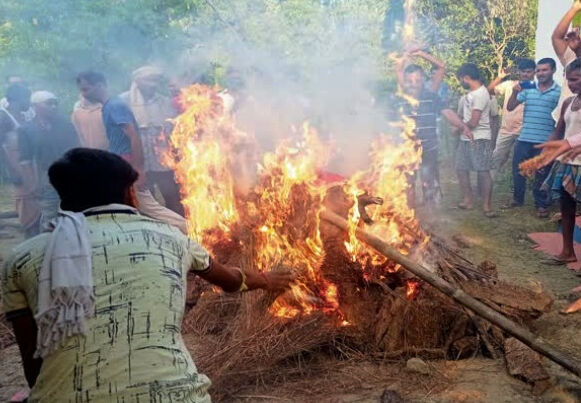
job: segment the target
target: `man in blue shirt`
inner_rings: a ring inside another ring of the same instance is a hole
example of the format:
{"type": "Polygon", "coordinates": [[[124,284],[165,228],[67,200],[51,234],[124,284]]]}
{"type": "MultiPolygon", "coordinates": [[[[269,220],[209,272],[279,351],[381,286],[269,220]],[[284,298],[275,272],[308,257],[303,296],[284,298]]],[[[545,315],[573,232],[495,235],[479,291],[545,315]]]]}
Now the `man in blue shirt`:
{"type": "Polygon", "coordinates": [[[102,104],[102,116],[109,144],[109,151],[113,153],[121,156],[131,164],[140,174],[140,179],[143,179],[143,167],[144,163],[143,148],[141,140],[137,130],[137,125],[133,114],[129,106],[118,96],[114,96],[108,97],[105,77],[100,73],[90,71],[81,73],[77,76],[77,84],[82,95],[86,99],[92,102],[98,102],[102,104]]]}
{"type": "Polygon", "coordinates": [[[144,170],[144,154],[142,142],[134,115],[129,106],[118,96],[109,97],[105,77],[100,73],[89,71],[78,74],[77,85],[82,96],[90,102],[97,102],[102,104],[102,116],[109,144],[109,151],[120,156],[131,164],[140,175],[136,183],[140,211],[144,214],[179,228],[183,233],[187,233],[186,220],[180,215],[159,204],[146,186],[146,176],[144,170]]]}
{"type": "MultiPolygon", "coordinates": [[[[523,205],[526,191],[526,178],[519,173],[519,164],[524,161],[540,154],[541,150],[534,146],[546,142],[554,129],[555,122],[552,116],[552,112],[558,104],[561,92],[561,87],[553,81],[553,76],[556,70],[556,62],[551,58],[543,58],[537,64],[536,70],[537,82],[535,88],[523,89],[520,82],[514,87],[513,92],[507,104],[507,111],[513,111],[519,104],[524,103],[523,124],[517,141],[514,146],[513,165],[513,173],[514,189],[513,200],[508,207],[519,207],[523,205]]],[[[550,202],[547,192],[540,188],[550,170],[550,166],[537,171],[534,182],[533,193],[538,218],[544,218],[548,217],[548,209],[550,202]]]]}

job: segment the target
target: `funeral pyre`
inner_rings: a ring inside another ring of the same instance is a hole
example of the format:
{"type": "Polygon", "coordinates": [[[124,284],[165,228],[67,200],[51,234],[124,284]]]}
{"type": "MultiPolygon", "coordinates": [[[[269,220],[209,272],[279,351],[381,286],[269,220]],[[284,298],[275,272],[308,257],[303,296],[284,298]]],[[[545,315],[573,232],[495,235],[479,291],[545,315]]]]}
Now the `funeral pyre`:
{"type": "Polygon", "coordinates": [[[289,139],[280,142],[276,150],[260,156],[253,137],[237,129],[231,116],[225,112],[217,89],[197,84],[182,91],[181,99],[185,112],[176,119],[166,163],[175,171],[181,190],[191,236],[206,247],[220,261],[241,267],[254,267],[264,271],[291,269],[299,278],[290,291],[278,296],[260,292],[226,295],[195,281],[190,281],[188,303],[197,305],[186,316],[184,328],[198,366],[212,378],[216,391],[225,396],[255,378],[275,380],[285,375],[279,368],[302,354],[331,346],[343,356],[349,351],[377,358],[393,358],[415,356],[456,359],[480,353],[494,358],[503,353],[505,334],[451,301],[357,239],[354,231],[360,226],[380,237],[403,254],[409,256],[490,306],[522,324],[549,310],[552,300],[543,290],[525,288],[499,281],[493,263],[474,265],[441,240],[426,233],[420,226],[413,209],[408,206],[409,177],[419,165],[422,149],[413,138],[413,121],[403,118],[397,129],[399,136],[380,135],[371,146],[369,169],[346,178],[328,173],[325,169],[333,151],[308,124],[289,132],[289,139]],[[348,219],[350,230],[346,232],[322,220],[319,215],[324,207],[348,219]]]}

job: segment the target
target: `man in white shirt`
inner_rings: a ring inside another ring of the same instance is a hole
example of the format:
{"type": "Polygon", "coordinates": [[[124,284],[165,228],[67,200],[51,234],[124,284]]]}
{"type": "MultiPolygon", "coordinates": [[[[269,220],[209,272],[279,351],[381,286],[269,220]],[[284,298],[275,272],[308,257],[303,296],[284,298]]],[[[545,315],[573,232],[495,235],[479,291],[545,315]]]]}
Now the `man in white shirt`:
{"type": "Polygon", "coordinates": [[[456,169],[460,185],[462,200],[457,206],[462,209],[471,209],[473,205],[470,177],[470,171],[476,171],[478,176],[478,183],[482,197],[482,206],[485,216],[491,218],[496,216],[491,207],[492,189],[492,179],[490,174],[492,155],[492,148],[490,118],[491,101],[489,92],[483,84],[480,72],[477,66],[467,62],[458,69],[457,76],[462,86],[469,91],[466,95],[463,103],[462,116],[463,120],[472,132],[471,138],[465,134],[461,135],[456,155],[456,169]]]}

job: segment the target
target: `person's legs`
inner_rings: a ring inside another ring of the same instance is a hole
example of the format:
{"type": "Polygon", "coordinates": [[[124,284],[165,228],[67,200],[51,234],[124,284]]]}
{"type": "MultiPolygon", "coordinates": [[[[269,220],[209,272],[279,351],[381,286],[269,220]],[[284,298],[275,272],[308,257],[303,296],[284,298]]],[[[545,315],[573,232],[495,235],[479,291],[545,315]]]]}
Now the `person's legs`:
{"type": "Polygon", "coordinates": [[[573,240],[575,224],[576,205],[576,201],[570,194],[563,190],[560,201],[560,207],[562,218],[562,232],[563,244],[561,252],[557,257],[559,259],[565,261],[576,261],[576,258],[573,245],[573,240]]]}
{"type": "Polygon", "coordinates": [[[175,179],[173,171],[165,171],[161,172],[147,172],[147,176],[148,188],[153,192],[154,187],[156,184],[165,201],[165,207],[173,211],[182,216],[184,216],[184,209],[181,203],[180,191],[175,179]]]}
{"type": "Polygon", "coordinates": [[[517,137],[516,135],[510,134],[500,133],[495,147],[493,152],[492,161],[492,168],[495,170],[501,170],[507,162],[517,137]]]}
{"type": "Polygon", "coordinates": [[[477,171],[477,176],[479,189],[479,193],[482,199],[482,203],[483,211],[488,215],[492,213],[491,201],[492,193],[492,178],[490,174],[492,159],[492,141],[485,139],[474,140],[471,148],[472,152],[472,163],[473,169],[477,171]]]}
{"type": "MultiPolygon", "coordinates": [[[[551,202],[549,198],[549,192],[542,186],[545,181],[551,170],[551,165],[542,168],[536,172],[533,190],[533,194],[535,202],[535,207],[540,210],[538,212],[544,211],[550,206],[551,202]]],[[[539,149],[538,151],[537,155],[541,153],[539,149]]]]}
{"type": "Polygon", "coordinates": [[[480,192],[482,199],[483,212],[487,213],[492,211],[492,207],[491,203],[492,195],[493,184],[491,175],[489,171],[479,171],[478,174],[479,184],[481,187],[480,192]]]}
{"type": "Polygon", "coordinates": [[[457,170],[457,175],[459,182],[461,194],[462,202],[458,205],[463,208],[472,208],[473,204],[472,193],[469,171],[465,170],[457,170]]]}
{"type": "Polygon", "coordinates": [[[460,141],[457,148],[456,155],[456,170],[459,183],[462,201],[457,206],[461,208],[472,208],[473,205],[472,192],[470,181],[471,159],[471,149],[470,151],[471,144],[467,141],[460,141]]]}
{"type": "Polygon", "coordinates": [[[438,150],[436,149],[425,151],[422,157],[422,163],[420,169],[420,175],[422,186],[422,192],[424,204],[431,206],[434,204],[436,198],[436,194],[438,186],[437,181],[438,155],[438,150]]]}
{"type": "Polygon", "coordinates": [[[30,238],[39,234],[40,228],[40,218],[41,214],[37,198],[32,194],[26,194],[20,187],[15,187],[14,196],[15,207],[18,215],[18,218],[26,239],[30,238]]]}
{"type": "Polygon", "coordinates": [[[519,164],[527,159],[528,151],[527,143],[516,140],[514,148],[513,163],[513,181],[514,185],[513,202],[518,205],[523,205],[525,196],[526,188],[526,178],[519,173],[519,164]]]}

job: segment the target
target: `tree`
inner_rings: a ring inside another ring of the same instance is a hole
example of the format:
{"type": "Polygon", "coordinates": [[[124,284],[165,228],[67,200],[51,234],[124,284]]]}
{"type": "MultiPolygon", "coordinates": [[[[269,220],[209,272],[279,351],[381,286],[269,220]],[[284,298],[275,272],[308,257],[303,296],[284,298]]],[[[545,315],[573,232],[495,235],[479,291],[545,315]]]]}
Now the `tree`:
{"type": "Polygon", "coordinates": [[[418,0],[417,9],[422,26],[421,33],[432,47],[447,62],[452,72],[463,63],[468,61],[476,63],[491,78],[497,74],[501,68],[512,65],[518,58],[534,56],[534,42],[537,12],[537,0],[418,0]]]}
{"type": "MultiPolygon", "coordinates": [[[[529,0],[487,0],[488,15],[483,16],[484,24],[484,32],[488,40],[493,51],[495,66],[498,74],[500,74],[503,68],[507,65],[506,61],[512,62],[520,58],[531,57],[534,51],[534,32],[536,25],[537,2],[529,0]]],[[[492,70],[492,65],[488,69],[492,70]]]]}

